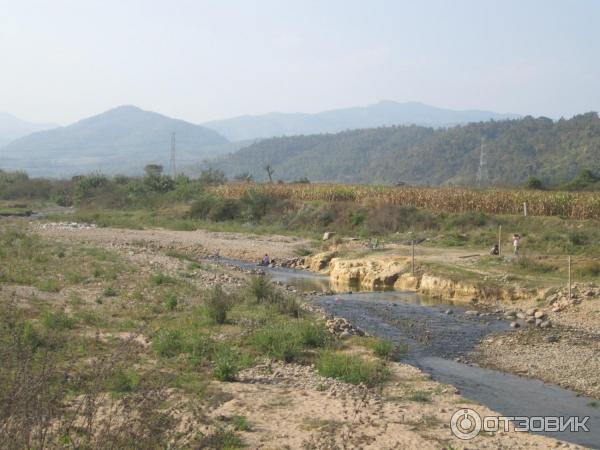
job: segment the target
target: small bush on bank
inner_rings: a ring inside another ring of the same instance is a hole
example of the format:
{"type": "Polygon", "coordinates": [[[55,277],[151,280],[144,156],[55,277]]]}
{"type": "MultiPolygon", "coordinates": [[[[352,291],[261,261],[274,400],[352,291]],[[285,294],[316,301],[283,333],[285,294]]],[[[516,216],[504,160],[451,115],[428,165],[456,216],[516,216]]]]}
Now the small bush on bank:
{"type": "Polygon", "coordinates": [[[152,347],[159,356],[164,357],[172,357],[176,356],[182,352],[184,347],[184,343],[182,333],[178,330],[160,330],[156,335],[152,341],[152,347]]]}
{"type": "Polygon", "coordinates": [[[298,361],[304,349],[313,348],[321,348],[326,346],[328,342],[328,336],[323,324],[319,323],[315,323],[307,320],[299,320],[295,321],[288,321],[269,324],[262,328],[256,330],[250,339],[251,344],[259,351],[267,356],[279,360],[287,362],[298,361]]]}
{"type": "Polygon", "coordinates": [[[208,317],[216,324],[222,324],[226,322],[228,312],[232,307],[234,303],[234,296],[225,292],[219,285],[217,285],[206,293],[204,301],[208,317]]]}
{"type": "Polygon", "coordinates": [[[239,353],[235,351],[230,347],[222,345],[217,350],[214,356],[213,365],[213,376],[220,381],[234,381],[236,378],[241,366],[239,353]]]}
{"type": "Polygon", "coordinates": [[[248,288],[251,298],[258,303],[261,303],[269,300],[274,294],[275,290],[271,282],[271,279],[267,276],[258,276],[251,278],[248,288]]]}
{"type": "Polygon", "coordinates": [[[347,355],[330,351],[322,351],[317,362],[317,370],[323,376],[337,379],[354,384],[364,384],[371,386],[381,383],[389,376],[389,371],[382,363],[373,361],[367,361],[358,356],[347,355]]]}
{"type": "Polygon", "coordinates": [[[395,348],[394,344],[390,341],[385,339],[377,339],[372,343],[371,347],[376,355],[381,358],[385,359],[389,359],[393,357],[395,352],[395,348]]]}
{"type": "Polygon", "coordinates": [[[272,324],[256,331],[251,337],[250,341],[260,352],[271,358],[287,362],[291,362],[297,360],[301,351],[301,341],[299,337],[288,324],[272,324]]]}

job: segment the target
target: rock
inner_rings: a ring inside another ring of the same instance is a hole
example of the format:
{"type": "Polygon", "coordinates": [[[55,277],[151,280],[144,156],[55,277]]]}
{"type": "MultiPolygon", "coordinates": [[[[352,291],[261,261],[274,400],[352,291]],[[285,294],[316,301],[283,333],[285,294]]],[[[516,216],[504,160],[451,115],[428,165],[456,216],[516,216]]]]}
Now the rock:
{"type": "Polygon", "coordinates": [[[522,312],[518,312],[516,315],[517,318],[522,319],[526,319],[527,317],[527,315],[526,314],[522,312]]]}
{"type": "Polygon", "coordinates": [[[519,328],[520,326],[520,324],[518,322],[514,321],[512,322],[511,322],[510,326],[513,328],[519,328]]]}
{"type": "Polygon", "coordinates": [[[326,241],[332,238],[335,234],[335,232],[324,232],[322,240],[325,241],[326,241]]]}
{"type": "Polygon", "coordinates": [[[550,320],[545,320],[540,324],[540,328],[551,328],[552,326],[552,324],[550,320]]]}
{"type": "Polygon", "coordinates": [[[543,311],[536,311],[534,316],[535,316],[536,319],[543,319],[547,317],[547,314],[543,311]]]}
{"type": "Polygon", "coordinates": [[[479,312],[475,310],[468,310],[463,314],[471,316],[478,316],[479,314],[479,312]]]}
{"type": "Polygon", "coordinates": [[[535,319],[535,324],[538,328],[540,326],[543,321],[542,319],[535,319]]]}
{"type": "Polygon", "coordinates": [[[546,337],[546,341],[549,343],[554,343],[559,341],[559,336],[555,335],[550,335],[546,337]]]}
{"type": "Polygon", "coordinates": [[[533,317],[529,317],[526,319],[526,323],[530,324],[534,324],[536,323],[536,319],[533,317]]]}
{"type": "Polygon", "coordinates": [[[527,310],[526,314],[529,316],[534,316],[538,311],[538,309],[536,308],[531,308],[527,310]]]}
{"type": "Polygon", "coordinates": [[[449,309],[445,311],[445,314],[449,315],[453,314],[453,311],[449,309]]]}
{"type": "Polygon", "coordinates": [[[351,336],[350,332],[346,330],[347,331],[343,331],[340,335],[341,340],[342,339],[346,339],[350,337],[351,337],[351,336]]]}

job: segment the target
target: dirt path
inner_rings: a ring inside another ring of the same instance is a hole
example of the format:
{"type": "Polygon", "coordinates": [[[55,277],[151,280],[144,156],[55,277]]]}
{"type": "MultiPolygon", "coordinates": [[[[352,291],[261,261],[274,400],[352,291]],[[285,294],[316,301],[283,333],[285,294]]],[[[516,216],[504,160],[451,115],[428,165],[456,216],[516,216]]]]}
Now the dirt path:
{"type": "Polygon", "coordinates": [[[133,245],[151,247],[157,250],[173,250],[199,256],[216,255],[248,261],[259,261],[266,252],[273,258],[285,258],[295,256],[295,250],[299,247],[308,245],[309,241],[300,238],[274,235],[269,236],[224,232],[211,232],[202,230],[190,231],[177,231],[161,229],[152,229],[140,230],[86,227],[79,228],[60,224],[36,224],[33,229],[43,236],[56,239],[75,239],[83,242],[118,247],[133,245]]]}

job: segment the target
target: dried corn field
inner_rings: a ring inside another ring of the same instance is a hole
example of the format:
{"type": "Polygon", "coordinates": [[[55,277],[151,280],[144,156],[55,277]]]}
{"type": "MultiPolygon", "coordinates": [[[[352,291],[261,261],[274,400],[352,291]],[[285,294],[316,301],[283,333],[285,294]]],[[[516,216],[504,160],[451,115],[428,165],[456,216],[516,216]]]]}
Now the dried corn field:
{"type": "Polygon", "coordinates": [[[577,219],[600,219],[600,194],[591,192],[532,191],[528,190],[508,190],[502,189],[476,190],[460,188],[391,187],[387,186],[348,185],[330,184],[268,184],[246,183],[231,183],[214,188],[215,192],[226,197],[239,198],[249,191],[258,191],[283,199],[311,201],[350,201],[362,204],[372,202],[378,202],[402,206],[411,206],[445,212],[461,212],[478,211],[494,214],[507,214],[512,215],[523,214],[524,203],[527,203],[527,214],[537,216],[556,216],[577,219]]]}

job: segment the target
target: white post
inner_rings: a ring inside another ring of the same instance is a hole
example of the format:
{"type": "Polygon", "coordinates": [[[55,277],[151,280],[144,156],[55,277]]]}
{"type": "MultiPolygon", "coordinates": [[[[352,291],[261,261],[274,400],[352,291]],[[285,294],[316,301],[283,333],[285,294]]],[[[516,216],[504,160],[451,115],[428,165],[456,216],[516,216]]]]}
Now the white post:
{"type": "Polygon", "coordinates": [[[524,201],[523,206],[524,216],[527,216],[527,203],[525,202],[524,201]]]}
{"type": "Polygon", "coordinates": [[[412,274],[414,277],[415,273],[415,242],[413,238],[412,243],[412,274]]]}
{"type": "Polygon", "coordinates": [[[502,227],[503,226],[499,225],[498,236],[498,256],[502,255],[501,254],[501,239],[502,227]]]}
{"type": "Polygon", "coordinates": [[[569,254],[568,259],[568,296],[569,302],[571,299],[571,257],[569,254]]]}

